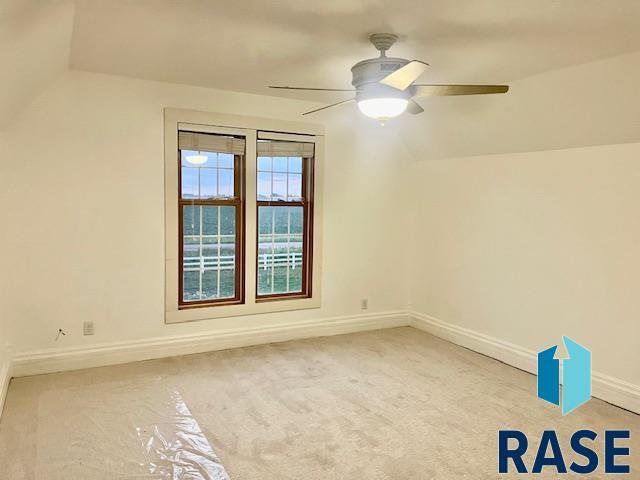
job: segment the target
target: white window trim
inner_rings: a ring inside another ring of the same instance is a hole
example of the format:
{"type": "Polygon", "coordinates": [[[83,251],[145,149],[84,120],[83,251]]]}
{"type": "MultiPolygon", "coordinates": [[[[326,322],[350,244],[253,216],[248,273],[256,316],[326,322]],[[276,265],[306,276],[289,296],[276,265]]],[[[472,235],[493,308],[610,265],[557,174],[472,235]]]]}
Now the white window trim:
{"type": "Polygon", "coordinates": [[[179,109],[165,108],[165,323],[169,324],[208,319],[306,309],[321,308],[322,255],[323,183],[324,128],[320,125],[263,118],[212,113],[179,109]],[[245,248],[245,303],[241,304],[182,309],[178,309],[178,247],[179,243],[178,220],[178,149],[177,138],[179,129],[201,132],[242,135],[246,137],[245,248]],[[256,302],[256,230],[257,226],[256,187],[256,147],[258,131],[267,131],[276,138],[301,138],[294,135],[305,135],[304,142],[315,142],[314,169],[314,212],[312,274],[312,298],[282,299],[266,302],[256,302]]]}

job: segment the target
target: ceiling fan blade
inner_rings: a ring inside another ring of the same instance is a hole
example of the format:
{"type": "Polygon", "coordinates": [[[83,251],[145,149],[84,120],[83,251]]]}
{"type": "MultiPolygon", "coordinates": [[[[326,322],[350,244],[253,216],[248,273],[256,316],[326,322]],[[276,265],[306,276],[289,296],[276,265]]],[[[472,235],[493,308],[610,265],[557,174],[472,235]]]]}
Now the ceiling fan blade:
{"type": "Polygon", "coordinates": [[[379,83],[395,88],[399,90],[404,90],[411,85],[414,81],[418,79],[422,73],[426,70],[429,65],[424,62],[414,60],[383,78],[379,83]]]}
{"type": "Polygon", "coordinates": [[[415,101],[411,99],[408,104],[406,111],[411,114],[418,114],[424,112],[424,109],[417,103],[415,101]]]}
{"type": "Polygon", "coordinates": [[[310,111],[304,113],[301,115],[306,115],[310,114],[336,106],[354,101],[355,101],[355,98],[351,98],[353,99],[350,99],[339,102],[329,105],[310,111]]]}
{"type": "Polygon", "coordinates": [[[355,92],[355,89],[343,89],[321,88],[313,88],[301,87],[279,86],[270,86],[267,88],[276,89],[292,90],[315,91],[340,92],[355,92]]]}
{"type": "Polygon", "coordinates": [[[505,93],[509,90],[509,85],[414,85],[416,90],[414,95],[415,97],[434,96],[470,95],[485,94],[494,94],[505,93]]]}

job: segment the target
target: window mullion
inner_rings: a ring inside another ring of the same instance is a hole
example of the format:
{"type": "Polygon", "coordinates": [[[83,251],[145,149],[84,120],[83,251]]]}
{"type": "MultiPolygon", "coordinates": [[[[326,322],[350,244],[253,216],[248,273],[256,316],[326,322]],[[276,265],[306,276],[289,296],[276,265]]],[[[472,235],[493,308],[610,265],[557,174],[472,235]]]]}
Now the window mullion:
{"type": "MultiPolygon", "coordinates": [[[[291,207],[287,207],[287,245],[286,268],[286,290],[290,292],[290,247],[291,213],[291,207]]],[[[288,192],[287,195],[288,197],[288,192]]]]}
{"type": "Polygon", "coordinates": [[[217,198],[220,197],[220,169],[219,165],[220,165],[219,155],[220,154],[216,153],[216,167],[217,165],[216,172],[216,184],[215,195],[217,198]]]}
{"type": "Polygon", "coordinates": [[[271,293],[275,292],[275,208],[272,208],[271,237],[271,293]]]}
{"type": "Polygon", "coordinates": [[[199,213],[199,257],[200,261],[199,276],[199,284],[198,299],[204,299],[203,288],[204,262],[203,251],[203,245],[202,241],[203,235],[203,207],[198,207],[199,213]]]}
{"type": "Polygon", "coordinates": [[[216,294],[217,298],[220,298],[220,277],[221,277],[220,273],[221,263],[221,219],[222,207],[218,207],[218,214],[217,218],[218,222],[217,229],[218,227],[217,234],[218,232],[217,239],[217,281],[216,294]]]}

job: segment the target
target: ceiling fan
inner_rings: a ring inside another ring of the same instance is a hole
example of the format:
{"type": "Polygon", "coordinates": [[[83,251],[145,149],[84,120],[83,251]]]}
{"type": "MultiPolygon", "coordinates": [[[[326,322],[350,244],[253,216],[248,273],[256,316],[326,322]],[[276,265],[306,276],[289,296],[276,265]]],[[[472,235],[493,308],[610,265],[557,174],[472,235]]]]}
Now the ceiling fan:
{"type": "Polygon", "coordinates": [[[365,115],[379,121],[383,125],[390,118],[397,117],[406,111],[412,114],[421,114],[424,110],[414,99],[419,97],[434,96],[468,95],[505,93],[510,88],[506,85],[434,85],[414,83],[430,64],[421,61],[387,57],[386,52],[398,39],[397,35],[386,33],[371,34],[369,40],[380,53],[379,57],[360,61],[351,68],[354,89],[293,87],[285,86],[272,86],[268,88],[291,90],[338,92],[354,92],[356,97],[303,113],[307,115],[340,105],[356,101],[360,111],[365,115]]]}

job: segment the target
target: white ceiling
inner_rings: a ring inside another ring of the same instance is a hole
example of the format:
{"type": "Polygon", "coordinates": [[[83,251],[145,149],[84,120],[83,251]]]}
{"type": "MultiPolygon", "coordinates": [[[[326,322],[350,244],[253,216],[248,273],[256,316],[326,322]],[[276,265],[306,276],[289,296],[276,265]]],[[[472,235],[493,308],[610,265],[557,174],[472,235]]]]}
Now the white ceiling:
{"type": "MultiPolygon", "coordinates": [[[[425,83],[510,83],[509,95],[420,99],[426,113],[418,116],[406,115],[385,127],[395,130],[417,159],[561,148],[640,140],[640,116],[634,106],[640,103],[640,2],[636,0],[154,0],[4,0],[0,5],[0,58],[4,69],[0,78],[0,129],[18,110],[67,68],[143,79],[326,102],[342,100],[349,94],[317,94],[281,92],[265,88],[270,84],[319,87],[350,87],[350,67],[357,61],[377,55],[367,38],[372,32],[393,32],[401,36],[390,55],[424,60],[432,64],[420,80],[425,83]]],[[[317,114],[314,120],[359,115],[353,104],[317,114]]]]}
{"type": "MultiPolygon", "coordinates": [[[[264,87],[269,84],[279,84],[324,87],[350,87],[350,66],[377,53],[367,41],[368,33],[389,31],[401,35],[401,40],[390,52],[394,55],[425,60],[433,66],[422,77],[423,82],[473,83],[510,81],[537,73],[640,49],[640,0],[626,0],[284,0],[276,1],[154,0],[77,0],[70,66],[76,69],[262,94],[280,94],[264,87]]],[[[300,98],[311,99],[307,93],[300,98]]]]}

